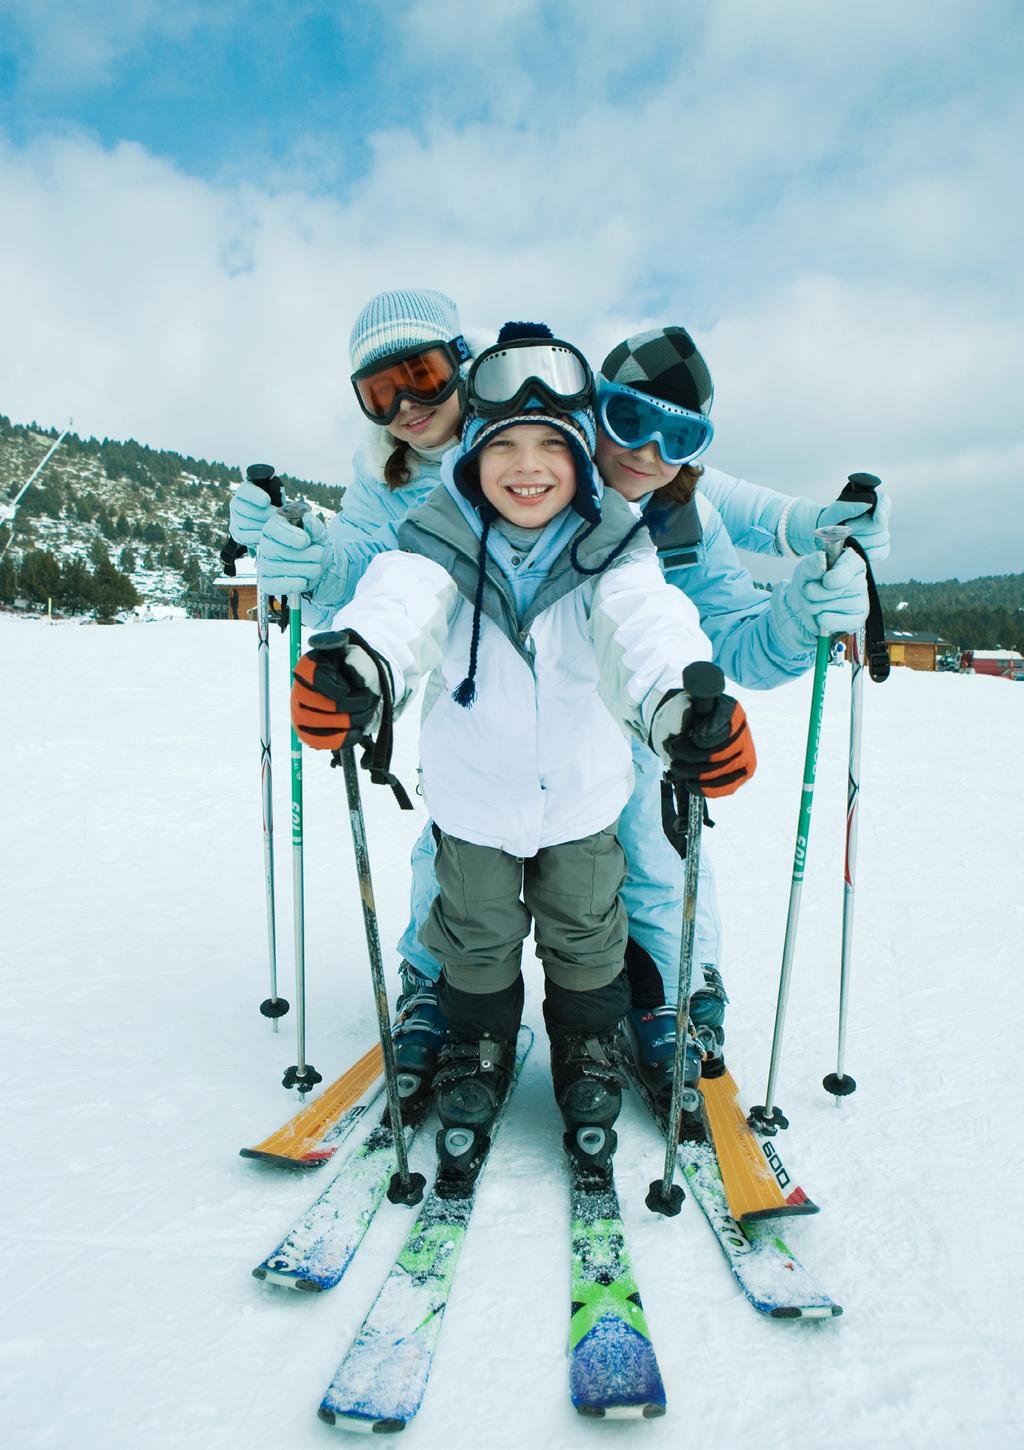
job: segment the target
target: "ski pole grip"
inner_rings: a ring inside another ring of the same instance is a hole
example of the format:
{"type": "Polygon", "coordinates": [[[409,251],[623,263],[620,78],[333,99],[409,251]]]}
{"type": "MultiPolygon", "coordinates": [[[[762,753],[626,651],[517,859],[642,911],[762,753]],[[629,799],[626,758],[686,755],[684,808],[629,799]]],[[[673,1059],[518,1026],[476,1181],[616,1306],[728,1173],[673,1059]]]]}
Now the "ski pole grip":
{"type": "MultiPolygon", "coordinates": [[[[255,484],[266,492],[272,504],[279,508],[283,502],[283,492],[281,482],[276,476],[274,466],[265,464],[253,464],[246,467],[246,480],[255,484]]],[[[245,544],[240,544],[229,535],[225,540],[219,552],[225,576],[232,578],[236,577],[236,564],[239,559],[247,555],[248,549],[245,544]]]]}
{"type": "Polygon", "coordinates": [[[724,693],[725,679],[723,671],[716,665],[708,661],[697,661],[685,666],[682,677],[683,687],[690,699],[692,707],[696,715],[705,715],[711,713],[718,697],[724,693]]]}
{"type": "Polygon", "coordinates": [[[277,477],[273,465],[263,464],[251,464],[246,469],[246,479],[261,488],[267,495],[274,507],[280,508],[284,501],[283,490],[281,482],[277,477]]]}
{"type": "Polygon", "coordinates": [[[839,495],[837,501],[842,502],[868,503],[870,507],[867,511],[868,517],[872,514],[877,501],[877,490],[881,485],[881,481],[877,476],[867,473],[855,473],[848,476],[848,481],[839,495]]]}
{"type": "Polygon", "coordinates": [[[278,510],[281,516],[285,518],[287,522],[298,528],[303,528],[302,521],[305,515],[310,512],[310,506],[305,500],[293,500],[293,501],[279,505],[278,510]]]}

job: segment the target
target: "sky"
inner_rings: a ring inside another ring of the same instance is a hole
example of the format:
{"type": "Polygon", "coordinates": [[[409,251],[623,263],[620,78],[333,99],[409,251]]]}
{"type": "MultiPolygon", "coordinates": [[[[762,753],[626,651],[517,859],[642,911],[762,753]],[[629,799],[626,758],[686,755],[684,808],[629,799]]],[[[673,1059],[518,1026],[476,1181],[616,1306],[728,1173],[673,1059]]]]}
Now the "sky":
{"type": "Polygon", "coordinates": [[[829,502],[854,470],[878,473],[894,494],[894,549],[880,579],[966,577],[1024,569],[1022,174],[1024,14],[1016,0],[867,0],[855,7],[765,0],[564,0],[558,7],[531,0],[221,0],[216,6],[149,0],[0,0],[0,277],[3,287],[0,411],[18,421],[60,425],[237,464],[262,459],[292,474],[344,486],[362,429],[348,379],[347,335],[364,301],[385,287],[438,286],[456,298],[466,329],[491,333],[508,317],[543,319],[599,363],[610,346],[639,328],[677,322],[693,332],[714,373],[716,439],[707,462],[771,487],[829,502]]]}

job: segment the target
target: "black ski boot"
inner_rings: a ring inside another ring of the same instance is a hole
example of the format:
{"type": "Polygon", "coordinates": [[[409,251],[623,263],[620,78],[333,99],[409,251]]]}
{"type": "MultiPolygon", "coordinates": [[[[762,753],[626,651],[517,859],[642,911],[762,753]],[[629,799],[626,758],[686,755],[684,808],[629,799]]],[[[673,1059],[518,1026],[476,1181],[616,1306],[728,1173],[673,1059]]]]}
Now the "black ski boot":
{"type": "Polygon", "coordinates": [[[490,1145],[490,1130],[509,1090],[515,1058],[514,1043],[485,1037],[474,1041],[449,1043],[441,1052],[434,1081],[438,1112],[442,1126],[437,1136],[438,1172],[436,1187],[441,1197],[461,1197],[469,1192],[478,1175],[490,1145]]]}
{"type": "Polygon", "coordinates": [[[438,987],[404,960],[400,964],[402,991],[397,1003],[395,1024],[392,1029],[403,1122],[417,1122],[424,1116],[431,1102],[433,1081],[439,1055],[448,1038],[448,1027],[439,1003],[438,987]]]}
{"type": "Polygon", "coordinates": [[[551,1059],[554,1094],[566,1128],[563,1143],[566,1152],[578,1167],[587,1185],[596,1189],[607,1186],[611,1180],[613,1155],[618,1143],[613,1127],[621,1108],[622,1080],[613,1055],[614,1036],[590,1037],[560,1035],[551,1042],[551,1059]]]}
{"type": "MultiPolygon", "coordinates": [[[[676,1037],[676,1007],[667,1005],[630,1009],[623,1020],[622,1049],[629,1054],[635,1076],[652,1101],[659,1120],[666,1125],[671,1105],[676,1037]]],[[[705,1136],[700,1098],[697,1087],[702,1075],[702,1050],[692,1036],[687,1042],[683,1060],[684,1082],[681,1099],[679,1138],[701,1141],[705,1136]]]]}
{"type": "Polygon", "coordinates": [[[690,1021],[696,1037],[707,1056],[704,1064],[703,1075],[707,1077],[719,1076],[724,1069],[723,1059],[725,1034],[724,1030],[725,1008],[729,1000],[720,973],[712,964],[702,964],[701,968],[705,985],[692,993],[689,1004],[690,1021]]]}

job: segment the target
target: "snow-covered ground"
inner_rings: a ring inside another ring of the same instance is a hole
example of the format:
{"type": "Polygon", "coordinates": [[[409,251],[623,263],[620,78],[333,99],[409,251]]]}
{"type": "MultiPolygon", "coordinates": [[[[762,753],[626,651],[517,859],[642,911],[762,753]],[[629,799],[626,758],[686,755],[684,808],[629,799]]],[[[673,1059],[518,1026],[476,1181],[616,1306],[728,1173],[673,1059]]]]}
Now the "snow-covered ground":
{"type": "MultiPolygon", "coordinates": [[[[3,1314],[0,1320],[0,1441],[6,1448],[323,1450],[344,1441],[316,1418],[317,1403],[408,1227],[408,1210],[385,1205],[345,1280],[330,1295],[304,1296],[258,1284],[249,1273],[324,1183],[247,1163],[237,1151],[280,1125],[298,1106],[279,1078],[295,1057],[293,1013],[275,1036],[256,1008],[267,992],[261,865],[254,630],[234,623],[189,622],[101,629],[0,617],[3,954],[3,1314]]],[[[1020,890],[1024,689],[1000,680],[895,671],[886,686],[867,685],[856,958],[847,1062],[860,1090],[838,1110],[819,1082],[834,1065],[849,670],[831,669],[790,1014],[778,1098],[793,1124],[782,1145],[787,1162],[825,1211],[785,1227],[791,1247],[847,1311],[842,1319],[808,1325],[760,1320],[740,1295],[696,1206],[670,1221],[650,1215],[642,1198],[663,1157],[651,1122],[630,1102],[620,1118],[619,1185],[633,1256],[670,1398],[664,1421],[602,1424],[577,1419],[569,1404],[564,1349],[568,1312],[566,1188],[542,1039],[530,1060],[481,1189],[423,1410],[406,1435],[422,1448],[644,1446],[1002,1448],[1021,1444],[1020,1044],[1024,1021],[1024,903],[1020,890]]],[[[750,1101],[764,1098],[810,690],[807,679],[767,695],[745,694],[761,761],[755,783],[715,809],[714,849],[726,926],[730,1064],[750,1101]]],[[[330,1079],[371,1043],[375,1029],[341,774],[306,754],[308,1058],[330,1079]]],[[[364,790],[383,943],[392,944],[404,923],[408,850],[423,817],[399,814],[389,791],[364,790]]],[[[281,981],[291,998],[285,640],[273,639],[281,981]]],[[[414,729],[404,722],[397,752],[405,779],[413,777],[414,729]]],[[[538,969],[530,963],[526,1019],[540,1027],[538,969]]],[[[418,1166],[429,1167],[429,1135],[420,1135],[418,1166]]]]}

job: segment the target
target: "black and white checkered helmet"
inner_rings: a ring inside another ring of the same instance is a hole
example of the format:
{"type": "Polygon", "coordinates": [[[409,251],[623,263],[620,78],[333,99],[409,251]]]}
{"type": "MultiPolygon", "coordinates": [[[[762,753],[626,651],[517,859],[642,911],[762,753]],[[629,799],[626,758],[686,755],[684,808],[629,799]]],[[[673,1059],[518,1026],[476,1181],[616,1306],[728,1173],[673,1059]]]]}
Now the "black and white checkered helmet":
{"type": "Polygon", "coordinates": [[[633,335],[612,349],[602,364],[601,375],[610,382],[617,383],[683,408],[709,416],[714,390],[713,381],[706,362],[687,331],[679,326],[669,326],[633,335]]]}

